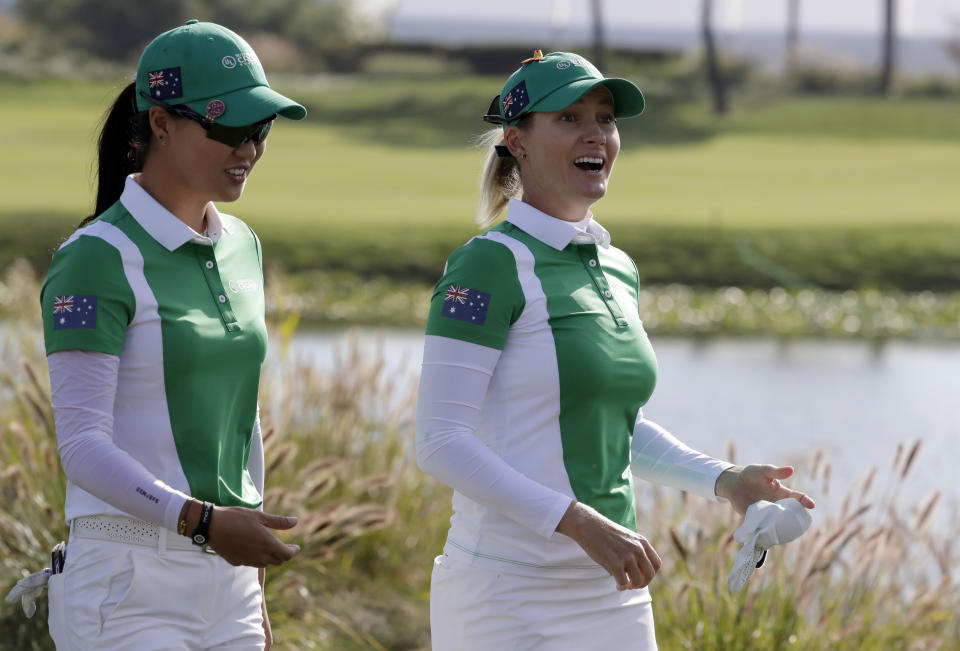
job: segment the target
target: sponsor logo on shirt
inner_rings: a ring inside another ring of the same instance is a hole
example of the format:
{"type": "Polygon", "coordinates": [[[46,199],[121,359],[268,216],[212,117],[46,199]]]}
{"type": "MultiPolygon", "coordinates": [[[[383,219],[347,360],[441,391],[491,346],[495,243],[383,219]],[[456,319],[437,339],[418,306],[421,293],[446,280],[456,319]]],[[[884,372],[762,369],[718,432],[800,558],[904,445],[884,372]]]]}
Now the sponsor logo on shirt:
{"type": "Polygon", "coordinates": [[[148,492],[142,488],[138,486],[136,488],[136,492],[144,497],[148,500],[155,503],[159,504],[159,498],[156,496],[148,492]]]}
{"type": "Polygon", "coordinates": [[[450,318],[478,325],[484,324],[491,296],[487,293],[451,284],[446,291],[442,313],[444,317],[450,318]]]}
{"type": "Polygon", "coordinates": [[[228,285],[230,291],[236,294],[241,293],[256,291],[258,287],[257,281],[250,279],[239,279],[235,280],[229,280],[228,285]]]}

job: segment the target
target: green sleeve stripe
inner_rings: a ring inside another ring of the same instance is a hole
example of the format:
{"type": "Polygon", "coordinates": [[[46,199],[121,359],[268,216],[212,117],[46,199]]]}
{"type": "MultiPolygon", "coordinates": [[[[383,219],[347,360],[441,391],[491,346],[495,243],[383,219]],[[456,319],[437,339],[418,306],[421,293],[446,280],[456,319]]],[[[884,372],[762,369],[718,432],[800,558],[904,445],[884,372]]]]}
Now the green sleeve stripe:
{"type": "Polygon", "coordinates": [[[453,253],[448,261],[444,275],[436,285],[433,294],[425,334],[452,338],[502,350],[511,326],[519,317],[524,307],[524,297],[518,278],[515,258],[507,247],[480,235],[453,253]],[[452,309],[469,310],[471,306],[458,304],[458,288],[476,295],[489,296],[489,304],[479,321],[460,320],[451,315],[452,309]]]}
{"type": "Polygon", "coordinates": [[[84,350],[119,355],[123,348],[127,327],[135,315],[136,301],[125,272],[120,246],[124,240],[129,241],[115,226],[104,222],[96,222],[74,234],[55,254],[41,295],[46,354],[64,350],[84,350]],[[94,328],[78,328],[56,329],[54,300],[75,295],[92,295],[97,297],[96,323],[94,328]]]}

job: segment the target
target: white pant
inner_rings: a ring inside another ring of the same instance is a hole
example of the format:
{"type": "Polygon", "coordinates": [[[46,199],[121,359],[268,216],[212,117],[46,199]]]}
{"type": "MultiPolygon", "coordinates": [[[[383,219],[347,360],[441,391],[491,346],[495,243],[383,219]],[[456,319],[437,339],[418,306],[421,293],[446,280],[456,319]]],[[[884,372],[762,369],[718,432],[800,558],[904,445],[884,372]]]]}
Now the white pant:
{"type": "Polygon", "coordinates": [[[431,583],[431,632],[433,651],[589,651],[594,650],[657,651],[650,597],[647,589],[618,592],[611,577],[595,579],[562,579],[533,577],[502,573],[486,568],[473,567],[461,560],[442,555],[435,559],[431,583]]]}
{"type": "Polygon", "coordinates": [[[119,542],[72,537],[67,546],[65,572],[51,577],[48,587],[50,632],[59,651],[121,651],[192,651],[207,650],[260,651],[265,646],[261,609],[262,598],[256,568],[231,566],[219,556],[196,551],[167,550],[119,542]]]}

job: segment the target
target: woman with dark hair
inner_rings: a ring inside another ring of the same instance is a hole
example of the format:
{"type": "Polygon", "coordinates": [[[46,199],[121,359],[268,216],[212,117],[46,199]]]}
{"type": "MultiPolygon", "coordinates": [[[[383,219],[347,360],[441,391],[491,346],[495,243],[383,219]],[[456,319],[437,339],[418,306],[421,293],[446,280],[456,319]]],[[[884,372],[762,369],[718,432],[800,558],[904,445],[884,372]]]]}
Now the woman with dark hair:
{"type": "Polygon", "coordinates": [[[649,651],[656,648],[649,585],[662,566],[657,552],[637,529],[633,475],[713,499],[726,500],[741,514],[755,501],[793,498],[812,509],[810,498],[781,484],[794,470],[770,465],[734,466],[692,450],[645,417],[641,409],[654,390],[658,366],[638,312],[638,271],[629,256],[611,245],[610,234],[594,220],[589,208],[603,196],[621,145],[616,120],[640,114],[645,104],[639,89],[627,80],[606,78],[583,57],[559,51],[544,56],[538,51],[509,78],[484,119],[498,125],[488,138],[489,152],[482,183],[478,222],[490,227],[505,209],[507,218],[453,253],[434,292],[427,324],[417,413],[417,456],[420,467],[454,488],[452,521],[443,552],[435,561],[431,585],[431,626],[434,651],[512,649],[625,649],[649,651]]]}
{"type": "Polygon", "coordinates": [[[49,578],[50,630],[58,649],[264,649],[271,641],[263,594],[263,568],[289,560],[299,548],[282,542],[270,530],[291,528],[297,520],[262,512],[264,465],[257,401],[260,372],[267,348],[261,250],[257,237],[245,223],[219,211],[213,202],[237,200],[260,156],[277,115],[302,120],[306,109],[270,88],[256,55],[242,38],[222,26],[193,20],[154,39],[140,56],[136,79],[119,94],[106,119],[100,139],[96,209],[55,253],[41,298],[59,453],[68,481],[65,508],[70,534],[65,563],[49,578]]]}

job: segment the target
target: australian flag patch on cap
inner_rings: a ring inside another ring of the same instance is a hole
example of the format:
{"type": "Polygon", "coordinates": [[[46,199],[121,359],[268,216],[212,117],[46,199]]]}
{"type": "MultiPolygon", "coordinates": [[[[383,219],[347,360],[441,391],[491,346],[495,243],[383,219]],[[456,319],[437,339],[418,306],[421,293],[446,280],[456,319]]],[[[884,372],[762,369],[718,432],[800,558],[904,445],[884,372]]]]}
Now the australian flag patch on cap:
{"type": "Polygon", "coordinates": [[[97,314],[97,295],[70,295],[55,297],[53,305],[53,330],[72,329],[95,329],[97,314]]]}
{"type": "Polygon", "coordinates": [[[512,89],[503,100],[503,117],[509,121],[519,114],[529,103],[529,96],[526,88],[525,81],[522,81],[512,89]]]}
{"type": "Polygon", "coordinates": [[[165,100],[179,98],[183,96],[181,75],[181,70],[179,66],[150,72],[149,71],[148,76],[149,92],[154,99],[165,100]]]}
{"type": "Polygon", "coordinates": [[[490,294],[454,285],[450,285],[446,292],[443,309],[443,316],[462,321],[479,325],[484,324],[490,300],[490,294]]]}

